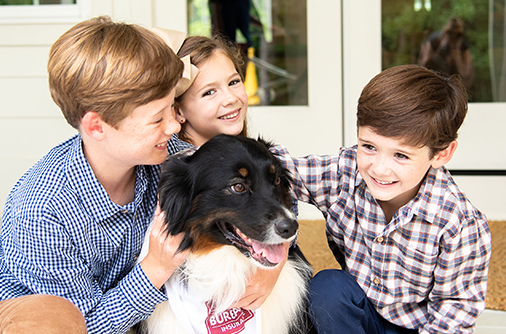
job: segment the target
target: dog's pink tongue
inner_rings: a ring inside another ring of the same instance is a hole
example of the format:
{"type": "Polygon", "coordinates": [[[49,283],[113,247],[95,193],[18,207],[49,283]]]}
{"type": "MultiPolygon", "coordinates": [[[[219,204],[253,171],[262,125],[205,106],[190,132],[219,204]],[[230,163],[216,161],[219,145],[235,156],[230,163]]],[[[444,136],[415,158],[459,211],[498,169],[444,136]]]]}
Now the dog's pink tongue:
{"type": "Polygon", "coordinates": [[[252,245],[255,252],[261,255],[265,258],[271,263],[275,264],[279,263],[284,259],[285,255],[285,248],[283,244],[272,245],[270,244],[264,244],[254,241],[253,240],[252,245]]]}

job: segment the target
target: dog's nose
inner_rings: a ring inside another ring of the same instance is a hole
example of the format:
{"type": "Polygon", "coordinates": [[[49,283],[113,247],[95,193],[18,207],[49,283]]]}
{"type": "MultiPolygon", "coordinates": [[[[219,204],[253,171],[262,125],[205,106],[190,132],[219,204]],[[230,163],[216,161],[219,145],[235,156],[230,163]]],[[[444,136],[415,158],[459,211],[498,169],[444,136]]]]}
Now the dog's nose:
{"type": "Polygon", "coordinates": [[[286,239],[290,238],[291,237],[297,232],[298,228],[298,222],[295,220],[282,220],[276,224],[276,233],[280,236],[286,239]]]}

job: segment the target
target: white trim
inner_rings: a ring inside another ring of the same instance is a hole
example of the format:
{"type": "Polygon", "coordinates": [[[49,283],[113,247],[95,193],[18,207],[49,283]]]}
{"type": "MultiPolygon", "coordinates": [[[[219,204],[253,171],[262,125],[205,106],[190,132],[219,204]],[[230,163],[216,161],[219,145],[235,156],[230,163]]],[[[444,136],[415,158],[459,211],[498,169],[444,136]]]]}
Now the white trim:
{"type": "Polygon", "coordinates": [[[77,0],[75,4],[45,5],[12,5],[0,6],[0,24],[21,23],[50,23],[73,22],[80,21],[90,16],[91,10],[91,0],[77,0]]]}
{"type": "Polygon", "coordinates": [[[343,0],[343,81],[344,123],[344,146],[348,147],[357,143],[357,132],[356,121],[357,103],[363,88],[373,77],[381,71],[381,1],[371,0],[355,1],[357,0],[343,0]]]}

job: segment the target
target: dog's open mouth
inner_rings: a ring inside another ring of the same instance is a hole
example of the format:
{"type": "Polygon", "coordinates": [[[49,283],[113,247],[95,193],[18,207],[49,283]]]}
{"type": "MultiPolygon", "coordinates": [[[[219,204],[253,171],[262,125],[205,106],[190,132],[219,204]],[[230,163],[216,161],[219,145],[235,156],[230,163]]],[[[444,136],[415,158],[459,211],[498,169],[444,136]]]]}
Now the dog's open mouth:
{"type": "Polygon", "coordinates": [[[248,237],[238,229],[226,223],[224,224],[218,224],[219,227],[226,239],[230,241],[233,245],[246,252],[256,261],[265,266],[275,266],[283,260],[285,256],[285,246],[282,244],[268,244],[262,243],[248,237]]]}

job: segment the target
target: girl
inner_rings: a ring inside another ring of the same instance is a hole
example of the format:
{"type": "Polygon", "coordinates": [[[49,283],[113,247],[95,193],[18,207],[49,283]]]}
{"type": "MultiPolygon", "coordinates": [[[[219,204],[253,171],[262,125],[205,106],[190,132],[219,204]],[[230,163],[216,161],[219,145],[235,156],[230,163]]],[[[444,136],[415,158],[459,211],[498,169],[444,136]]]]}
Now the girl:
{"type": "MultiPolygon", "coordinates": [[[[177,53],[180,59],[190,55],[191,64],[197,67],[198,73],[189,87],[183,92],[177,91],[174,108],[176,113],[176,120],[181,123],[181,130],[178,135],[174,134],[168,144],[169,155],[194,146],[200,146],[213,137],[219,134],[239,135],[247,136],[246,116],[248,99],[244,84],[244,64],[239,50],[234,45],[223,38],[217,37],[192,36],[185,39],[177,53]]],[[[250,279],[245,295],[235,306],[250,309],[256,309],[260,307],[272,291],[287,258],[273,270],[258,270],[250,279]]],[[[170,40],[170,36],[163,36],[166,30],[156,28],[155,32],[160,35],[166,41],[170,40]]]]}
{"type": "Polygon", "coordinates": [[[246,122],[247,104],[247,94],[244,86],[243,63],[240,51],[224,39],[216,38],[211,39],[203,36],[193,36],[186,39],[177,54],[180,58],[190,55],[191,63],[198,68],[198,74],[189,88],[181,95],[176,98],[175,103],[176,118],[181,124],[181,130],[179,135],[174,135],[169,144],[169,154],[172,154],[191,145],[200,146],[211,138],[219,134],[239,135],[246,136],[247,132],[246,122]]]}

